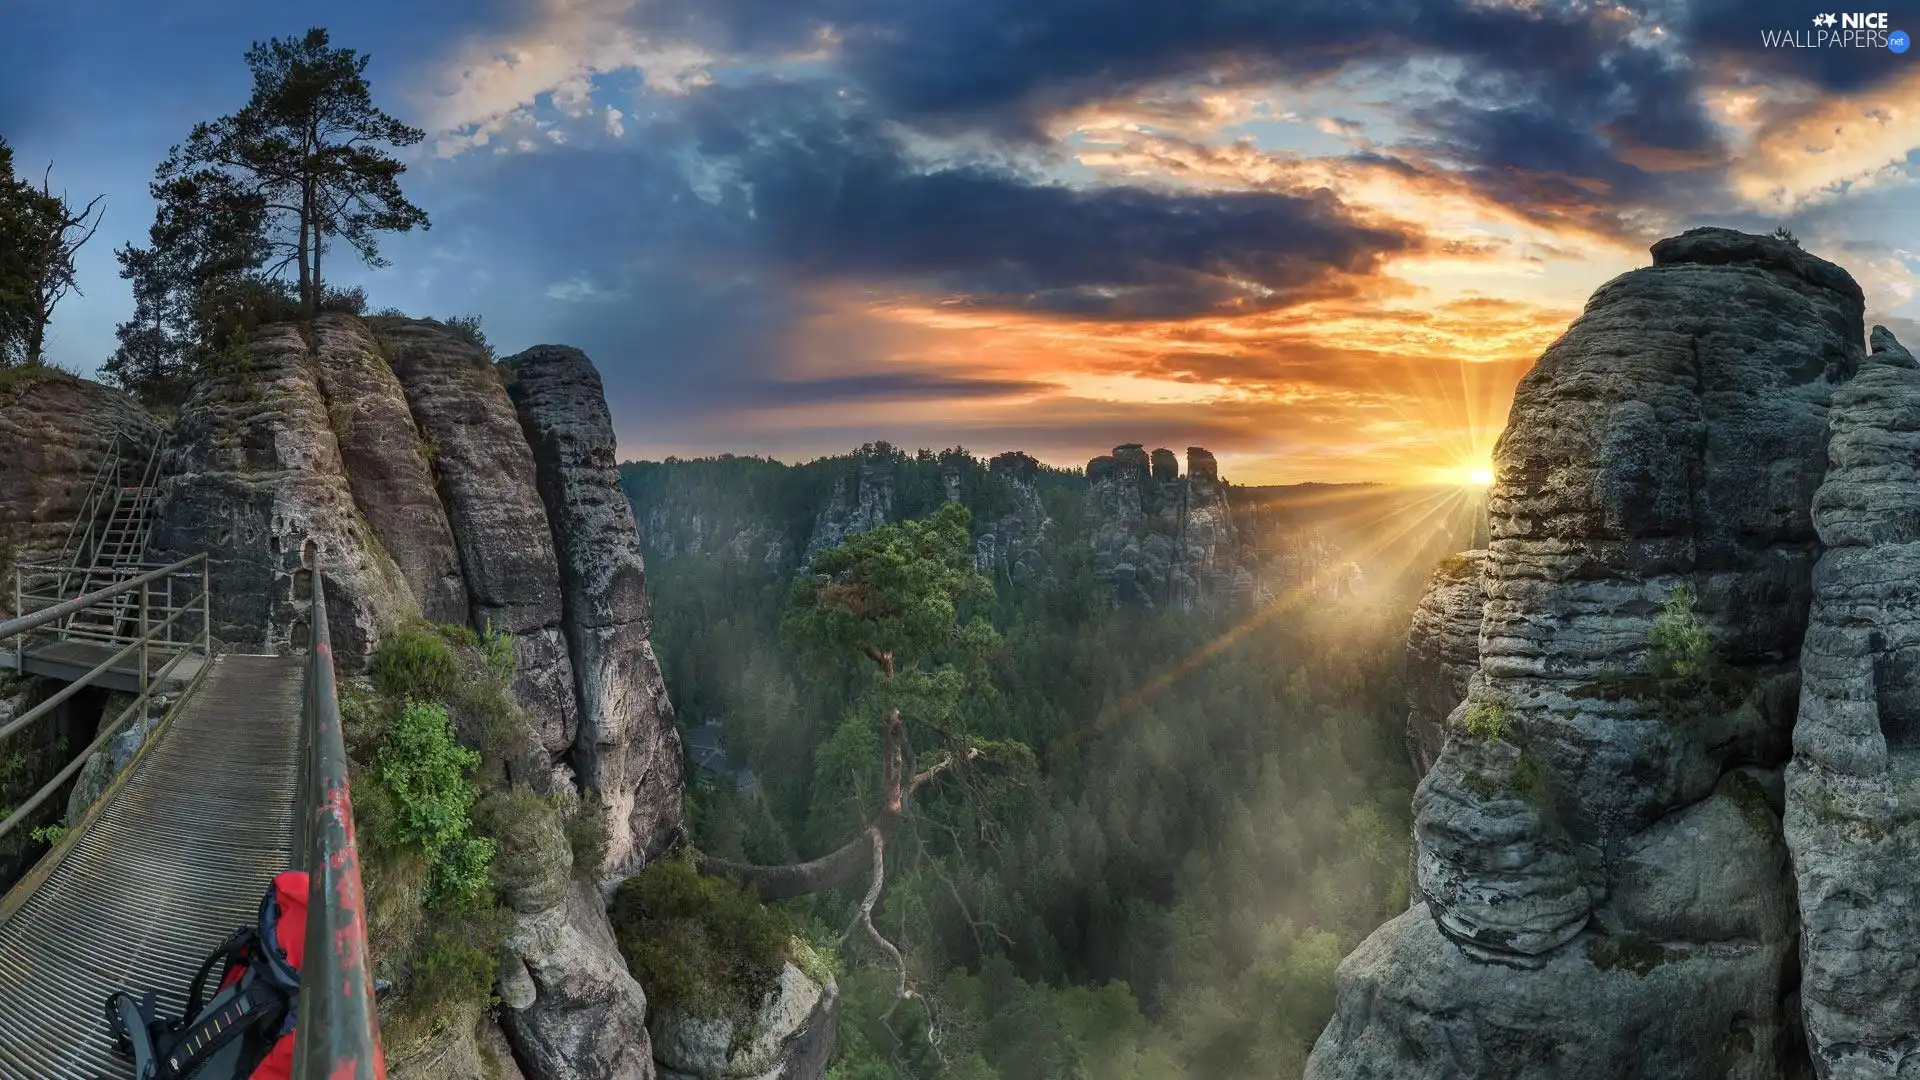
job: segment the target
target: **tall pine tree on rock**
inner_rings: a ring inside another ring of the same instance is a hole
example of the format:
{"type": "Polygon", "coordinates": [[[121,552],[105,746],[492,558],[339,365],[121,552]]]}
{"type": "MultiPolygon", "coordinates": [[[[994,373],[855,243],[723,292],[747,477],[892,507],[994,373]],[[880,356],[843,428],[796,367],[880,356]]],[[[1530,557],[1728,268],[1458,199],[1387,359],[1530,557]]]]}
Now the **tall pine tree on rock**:
{"type": "Polygon", "coordinates": [[[374,106],[365,72],[370,57],[331,45],[326,29],[312,28],[304,36],[257,43],[245,54],[254,79],[252,97],[240,111],[196,126],[159,166],[151,190],[159,206],[146,250],[129,246],[117,254],[136,294],[136,317],[120,328],[121,347],[107,369],[128,387],[155,391],[214,356],[239,331],[291,307],[309,318],[327,302],[321,261],[331,242],[344,241],[371,267],[387,266],[378,249],[379,234],[429,228],[428,215],[404,196],[398,182],[407,167],[381,148],[415,146],[425,135],[374,106]],[[292,305],[285,304],[287,278],[293,279],[292,305]]]}

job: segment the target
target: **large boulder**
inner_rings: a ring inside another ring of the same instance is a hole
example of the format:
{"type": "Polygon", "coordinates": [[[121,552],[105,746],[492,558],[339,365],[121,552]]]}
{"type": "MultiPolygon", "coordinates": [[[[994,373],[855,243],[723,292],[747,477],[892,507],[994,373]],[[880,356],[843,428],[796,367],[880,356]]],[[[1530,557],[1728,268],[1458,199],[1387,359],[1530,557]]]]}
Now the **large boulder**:
{"type": "Polygon", "coordinates": [[[564,628],[578,690],[579,722],[571,759],[580,783],[600,797],[608,822],[608,864],[598,869],[604,876],[631,873],[664,848],[680,832],[682,817],[682,754],[665,685],[651,642],[651,624],[640,539],[631,506],[620,485],[614,433],[599,373],[579,349],[542,345],[502,362],[534,463],[536,477],[560,560],[564,628]]]}
{"type": "Polygon", "coordinates": [[[207,552],[212,583],[212,630],[217,640],[248,649],[300,648],[311,599],[300,579],[306,567],[317,567],[326,580],[334,653],[348,667],[359,664],[395,621],[420,613],[412,591],[355,500],[315,363],[299,327],[282,323],[259,329],[250,339],[243,361],[226,363],[200,377],[182,410],[163,460],[152,544],[161,559],[207,552]]]}
{"type": "MultiPolygon", "coordinates": [[[[0,489],[0,571],[9,571],[12,564],[57,560],[116,433],[127,435],[123,448],[131,458],[145,453],[161,436],[161,425],[126,394],[51,368],[8,370],[0,387],[0,489]]],[[[13,602],[9,586],[0,608],[13,602]]]]}
{"type": "Polygon", "coordinates": [[[480,348],[452,334],[442,323],[382,317],[373,321],[427,448],[453,532],[468,593],[472,625],[515,636],[515,693],[521,704],[539,724],[545,750],[557,760],[571,748],[578,728],[574,678],[563,632],[560,569],[545,508],[535,485],[533,458],[500,375],[480,348]]]}
{"type": "Polygon", "coordinates": [[[693,1016],[667,1005],[656,1009],[650,1023],[660,1080],[820,1080],[835,1048],[839,993],[831,974],[822,972],[818,981],[792,962],[783,965],[777,980],[756,1012],[742,1026],[730,1019],[693,1016]]]}
{"type": "Polygon", "coordinates": [[[1407,726],[1408,749],[1418,775],[1424,776],[1438,757],[1448,716],[1466,697],[1470,678],[1479,664],[1479,637],[1485,597],[1481,581],[1487,553],[1477,549],[1449,556],[1436,568],[1414,613],[1406,644],[1405,679],[1409,710],[1407,726]]]}
{"type": "Polygon", "coordinates": [[[372,533],[392,559],[414,594],[423,615],[435,621],[466,623],[469,615],[466,591],[449,521],[436,491],[427,449],[415,425],[404,392],[365,322],[349,316],[327,312],[315,319],[313,361],[350,490],[372,533]]]}
{"type": "Polygon", "coordinates": [[[1654,245],[1654,265],[1609,281],[1521,383],[1496,453],[1479,670],[1416,799],[1416,905],[1343,964],[1336,1017],[1317,1043],[1306,1074],[1314,1080],[1392,1075],[1696,1080],[1781,1077],[1791,1028],[1794,910],[1784,842],[1770,796],[1791,746],[1799,657],[1819,546],[1808,507],[1825,471],[1827,402],[1863,360],[1862,294],[1845,272],[1776,238],[1701,229],[1654,245]],[[1653,623],[1684,585],[1699,596],[1695,617],[1722,663],[1712,686],[1677,702],[1652,675],[1653,623]]]}
{"type": "Polygon", "coordinates": [[[1802,929],[1802,994],[1808,1039],[1820,1076],[1860,1080],[1920,1074],[1920,899],[1914,892],[1920,863],[1920,365],[1883,327],[1874,328],[1872,353],[1858,376],[1833,395],[1829,472],[1812,505],[1825,549],[1817,566],[1811,618],[1801,655],[1801,691],[1793,761],[1788,771],[1786,833],[1796,868],[1802,929]]]}

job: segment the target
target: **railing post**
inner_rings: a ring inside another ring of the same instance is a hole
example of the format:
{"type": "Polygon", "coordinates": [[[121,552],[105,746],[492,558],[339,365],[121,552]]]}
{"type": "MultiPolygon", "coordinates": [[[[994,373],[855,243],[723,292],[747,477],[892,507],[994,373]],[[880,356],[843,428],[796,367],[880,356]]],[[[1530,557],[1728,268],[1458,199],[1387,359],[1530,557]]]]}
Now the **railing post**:
{"type": "Polygon", "coordinates": [[[150,642],[145,640],[150,630],[150,583],[142,584],[140,591],[138,629],[137,636],[142,642],[139,654],[139,693],[144,696],[148,689],[149,655],[150,642]]]}
{"type": "Polygon", "coordinates": [[[202,585],[201,593],[202,635],[202,655],[209,663],[211,659],[210,583],[207,554],[202,553],[200,557],[200,573],[202,585]]]}

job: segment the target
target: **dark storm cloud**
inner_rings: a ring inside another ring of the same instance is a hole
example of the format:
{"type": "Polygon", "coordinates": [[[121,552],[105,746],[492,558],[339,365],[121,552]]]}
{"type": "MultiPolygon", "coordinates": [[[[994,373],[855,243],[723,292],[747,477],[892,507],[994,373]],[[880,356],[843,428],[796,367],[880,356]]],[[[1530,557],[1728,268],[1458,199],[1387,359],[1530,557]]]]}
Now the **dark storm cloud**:
{"type": "Polygon", "coordinates": [[[728,162],[747,196],[756,248],[800,278],[893,281],[951,296],[959,303],[1108,319],[1154,319],[1273,309],[1352,288],[1346,277],[1372,274],[1386,255],[1418,249],[1424,241],[1408,230],[1360,223],[1329,193],[1190,193],[1122,186],[1079,188],[1049,183],[994,163],[963,163],[929,169],[918,165],[872,118],[785,83],[703,94],[687,120],[705,158],[728,162]]]}
{"type": "Polygon", "coordinates": [[[828,24],[840,35],[843,64],[892,112],[928,124],[962,121],[1016,134],[1034,134],[1037,119],[1072,105],[1117,98],[1156,79],[1213,73],[1227,81],[1321,76],[1360,60],[1395,62],[1421,56],[1450,56],[1466,62],[1469,78],[1494,75],[1554,111],[1571,106],[1570,125],[1603,118],[1623,139],[1665,148],[1704,146],[1711,136],[1693,101],[1688,71],[1628,42],[1631,23],[1606,6],[1549,4],[1519,9],[1449,0],[1361,0],[1352,4],[1302,0],[1251,3],[1246,0],[847,0],[684,0],[663,9],[667,28],[739,48],[792,46],[828,24]]]}

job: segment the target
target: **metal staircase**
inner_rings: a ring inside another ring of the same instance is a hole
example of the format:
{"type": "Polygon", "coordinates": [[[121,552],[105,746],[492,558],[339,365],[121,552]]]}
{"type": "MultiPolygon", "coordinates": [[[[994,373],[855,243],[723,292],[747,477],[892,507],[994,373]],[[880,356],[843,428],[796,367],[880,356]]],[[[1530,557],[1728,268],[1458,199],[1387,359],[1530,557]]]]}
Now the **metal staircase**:
{"type": "MultiPolygon", "coordinates": [[[[146,564],[161,447],[160,438],[143,445],[125,432],[117,434],[100,468],[80,517],[71,531],[60,565],[75,568],[60,582],[60,595],[77,595],[97,591],[150,567],[146,564]]],[[[62,637],[112,642],[128,640],[131,626],[139,620],[141,595],[129,592],[77,614],[62,627],[62,637]]]]}

